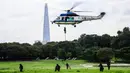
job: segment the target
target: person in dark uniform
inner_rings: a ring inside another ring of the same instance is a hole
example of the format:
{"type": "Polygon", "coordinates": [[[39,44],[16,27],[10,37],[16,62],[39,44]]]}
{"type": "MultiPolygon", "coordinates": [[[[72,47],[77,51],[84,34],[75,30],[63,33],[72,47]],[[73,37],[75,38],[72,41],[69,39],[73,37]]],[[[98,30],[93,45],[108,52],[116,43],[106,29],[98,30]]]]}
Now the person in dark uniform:
{"type": "Polygon", "coordinates": [[[19,65],[20,72],[23,72],[23,66],[24,65],[20,64],[19,65]]]}
{"type": "Polygon", "coordinates": [[[55,71],[59,71],[58,72],[60,71],[60,66],[57,64],[55,67],[55,71]]]}
{"type": "Polygon", "coordinates": [[[110,70],[110,61],[107,61],[108,70],[110,70]]]}
{"type": "Polygon", "coordinates": [[[66,69],[71,69],[69,64],[67,62],[66,65],[66,69]]]}
{"type": "Polygon", "coordinates": [[[103,73],[104,68],[101,62],[99,65],[101,73],[102,71],[103,73]]]}

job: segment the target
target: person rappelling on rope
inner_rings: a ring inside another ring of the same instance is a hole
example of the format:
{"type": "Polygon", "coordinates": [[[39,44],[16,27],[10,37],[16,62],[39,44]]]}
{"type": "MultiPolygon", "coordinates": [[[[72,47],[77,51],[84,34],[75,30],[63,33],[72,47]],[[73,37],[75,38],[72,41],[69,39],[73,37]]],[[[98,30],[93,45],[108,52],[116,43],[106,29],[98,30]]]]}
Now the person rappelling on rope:
{"type": "Polygon", "coordinates": [[[66,42],[66,27],[64,27],[65,39],[66,42]]]}
{"type": "Polygon", "coordinates": [[[64,32],[66,35],[66,27],[64,27],[64,32]]]}

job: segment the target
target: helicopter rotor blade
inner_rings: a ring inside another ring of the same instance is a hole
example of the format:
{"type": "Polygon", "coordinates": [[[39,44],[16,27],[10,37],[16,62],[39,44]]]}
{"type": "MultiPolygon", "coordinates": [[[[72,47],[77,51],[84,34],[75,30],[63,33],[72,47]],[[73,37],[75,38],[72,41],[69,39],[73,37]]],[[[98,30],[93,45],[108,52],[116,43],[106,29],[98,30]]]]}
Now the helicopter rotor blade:
{"type": "Polygon", "coordinates": [[[93,12],[91,11],[72,11],[75,12],[93,12]]]}
{"type": "Polygon", "coordinates": [[[78,2],[74,4],[69,10],[71,10],[78,6],[78,5],[82,4],[82,2],[78,2]]]}

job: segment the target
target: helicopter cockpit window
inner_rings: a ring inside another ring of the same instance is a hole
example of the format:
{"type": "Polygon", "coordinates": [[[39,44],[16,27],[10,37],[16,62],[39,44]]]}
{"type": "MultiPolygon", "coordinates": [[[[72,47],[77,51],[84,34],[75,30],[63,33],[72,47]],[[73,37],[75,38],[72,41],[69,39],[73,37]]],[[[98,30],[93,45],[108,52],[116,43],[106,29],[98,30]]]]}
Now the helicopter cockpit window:
{"type": "Polygon", "coordinates": [[[56,20],[60,20],[60,16],[59,18],[58,16],[56,20]]]}

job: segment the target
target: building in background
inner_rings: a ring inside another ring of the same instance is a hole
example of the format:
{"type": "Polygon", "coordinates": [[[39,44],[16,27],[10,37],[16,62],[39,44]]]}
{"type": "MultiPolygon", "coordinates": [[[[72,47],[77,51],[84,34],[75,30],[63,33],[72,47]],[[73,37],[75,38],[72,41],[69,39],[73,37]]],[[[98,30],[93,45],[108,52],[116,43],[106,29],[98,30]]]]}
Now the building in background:
{"type": "Polygon", "coordinates": [[[45,3],[44,15],[44,19],[43,30],[43,44],[47,44],[45,43],[50,42],[50,31],[49,22],[48,9],[47,3],[45,3]]]}

